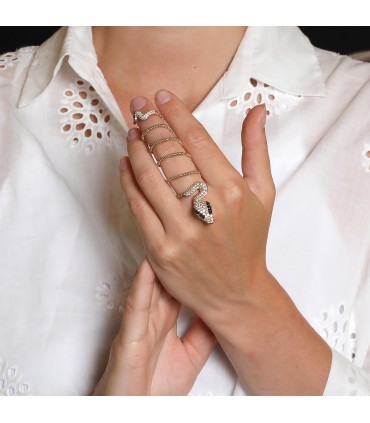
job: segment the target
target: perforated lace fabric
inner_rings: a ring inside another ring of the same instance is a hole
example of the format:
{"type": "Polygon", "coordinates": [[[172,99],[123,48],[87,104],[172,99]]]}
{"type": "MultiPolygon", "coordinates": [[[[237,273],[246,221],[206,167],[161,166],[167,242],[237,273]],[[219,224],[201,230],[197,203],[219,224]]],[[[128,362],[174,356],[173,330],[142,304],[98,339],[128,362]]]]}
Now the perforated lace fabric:
{"type": "Polygon", "coordinates": [[[355,396],[362,395],[370,395],[370,376],[368,372],[362,369],[355,364],[355,360],[357,351],[357,332],[355,318],[345,301],[335,305],[333,304],[326,308],[321,310],[320,316],[313,319],[312,325],[332,349],[332,359],[333,363],[331,371],[331,383],[326,388],[324,392],[324,396],[337,395],[355,396]]]}
{"type": "Polygon", "coordinates": [[[10,67],[14,65],[14,61],[15,62],[19,60],[18,53],[16,52],[10,52],[0,55],[0,71],[3,71],[10,67]]]}
{"type": "Polygon", "coordinates": [[[331,304],[328,308],[322,310],[319,318],[314,318],[312,325],[315,329],[329,345],[331,347],[343,354],[348,359],[353,362],[356,356],[357,338],[357,334],[355,322],[353,314],[349,312],[348,307],[343,301],[339,304],[335,305],[331,304]]]}
{"type": "Polygon", "coordinates": [[[97,284],[95,296],[98,304],[109,314],[113,316],[120,316],[123,314],[125,302],[131,285],[132,280],[132,276],[125,272],[124,276],[120,279],[117,275],[108,275],[97,284]]]}
{"type": "Polygon", "coordinates": [[[29,383],[25,382],[17,366],[11,365],[5,360],[0,357],[0,395],[13,396],[20,396],[29,395],[30,391],[30,387],[29,383]]]}
{"type": "Polygon", "coordinates": [[[14,67],[17,63],[22,55],[27,52],[35,50],[37,48],[34,46],[28,46],[30,47],[25,47],[18,49],[15,51],[8,52],[0,55],[0,72],[4,72],[14,67]]]}
{"type": "Polygon", "coordinates": [[[60,115],[61,131],[69,143],[71,148],[82,151],[87,155],[93,153],[96,148],[103,147],[110,147],[112,140],[112,133],[111,116],[103,102],[93,86],[82,79],[78,79],[67,87],[63,91],[63,96],[59,110],[60,115]]]}
{"type": "Polygon", "coordinates": [[[303,97],[289,94],[279,90],[253,78],[250,78],[244,93],[240,96],[231,99],[228,103],[228,108],[233,109],[240,112],[241,111],[244,116],[254,107],[260,104],[265,104],[266,106],[267,120],[273,115],[279,115],[292,109],[301,101],[303,97]]]}
{"type": "Polygon", "coordinates": [[[333,349],[333,362],[329,377],[330,377],[332,383],[326,387],[324,394],[327,396],[335,396],[339,395],[348,396],[357,396],[370,395],[370,373],[352,363],[339,352],[333,349]]]}

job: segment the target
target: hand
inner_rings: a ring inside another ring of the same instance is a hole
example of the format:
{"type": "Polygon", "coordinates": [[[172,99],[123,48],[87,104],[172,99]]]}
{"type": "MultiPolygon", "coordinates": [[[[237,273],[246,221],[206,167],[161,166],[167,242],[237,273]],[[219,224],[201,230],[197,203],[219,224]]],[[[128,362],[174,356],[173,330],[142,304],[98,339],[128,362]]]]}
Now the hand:
{"type": "Polygon", "coordinates": [[[148,261],[144,258],[135,275],[126,303],[121,328],[113,342],[108,363],[106,370],[94,391],[93,395],[187,395],[196,379],[216,343],[215,337],[200,319],[196,319],[182,340],[177,336],[176,321],[180,308],[180,304],[166,292],[159,282],[148,261]]]}
{"type": "MultiPolygon", "coordinates": [[[[128,167],[121,172],[121,183],[142,235],[148,259],[168,292],[191,308],[210,326],[220,319],[225,319],[227,313],[235,310],[235,305],[252,300],[254,291],[260,288],[256,282],[261,274],[267,274],[265,254],[268,231],[275,195],[275,189],[271,174],[264,127],[266,111],[262,105],[251,110],[244,122],[242,133],[242,164],[243,176],[232,166],[207,132],[174,94],[165,92],[169,100],[163,104],[157,94],[157,107],[174,132],[170,132],[167,128],[157,128],[146,135],[147,142],[151,145],[160,138],[176,136],[182,140],[183,146],[175,142],[164,142],[156,146],[153,152],[157,160],[167,154],[176,151],[186,151],[191,154],[193,163],[187,156],[170,157],[161,163],[164,174],[168,177],[197,168],[201,173],[202,178],[198,175],[185,176],[170,183],[177,193],[183,192],[197,180],[205,180],[209,188],[205,199],[211,203],[216,221],[212,224],[206,224],[193,215],[191,197],[177,199],[159,171],[144,142],[139,139],[140,132],[134,129],[129,132],[128,148],[129,162],[124,160],[128,167]]],[[[138,96],[131,105],[131,111],[139,109],[143,112],[156,108],[146,99],[138,96]]],[[[138,122],[141,132],[155,124],[164,123],[160,117],[153,115],[146,120],[138,122]]]]}
{"type": "MultiPolygon", "coordinates": [[[[241,382],[249,394],[277,395],[321,395],[328,375],[331,359],[331,350],[325,342],[306,321],[279,283],[267,269],[265,260],[267,236],[275,197],[275,189],[271,174],[267,143],[264,128],[265,106],[257,106],[250,111],[243,124],[242,135],[242,177],[231,165],[209,135],[178,98],[170,93],[161,91],[156,96],[157,107],[175,134],[162,127],[147,133],[147,140],[151,145],[158,139],[175,135],[182,140],[184,149],[192,155],[193,165],[187,156],[170,157],[162,162],[162,170],[167,177],[197,168],[210,188],[205,198],[212,204],[215,222],[207,225],[193,215],[191,197],[177,199],[158,170],[144,143],[140,141],[138,131],[129,131],[128,147],[129,161],[121,174],[121,183],[142,235],[148,259],[163,285],[171,295],[191,308],[211,329],[233,366],[241,382]]],[[[157,159],[173,151],[184,150],[174,142],[164,142],[155,147],[154,154],[157,159]]],[[[173,188],[180,194],[200,178],[192,175],[172,181],[173,188]]],[[[131,103],[133,110],[149,111],[155,107],[140,96],[131,103]]],[[[161,123],[161,119],[155,115],[139,123],[140,130],[144,131],[154,124],[161,123]]]]}

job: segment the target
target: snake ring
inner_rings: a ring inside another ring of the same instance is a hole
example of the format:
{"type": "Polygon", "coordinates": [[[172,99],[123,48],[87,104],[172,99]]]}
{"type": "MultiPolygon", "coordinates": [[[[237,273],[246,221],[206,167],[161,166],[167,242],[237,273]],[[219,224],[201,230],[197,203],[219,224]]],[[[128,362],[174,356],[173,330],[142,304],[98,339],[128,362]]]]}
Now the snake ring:
{"type": "MultiPolygon", "coordinates": [[[[199,192],[193,199],[193,211],[195,216],[204,222],[210,224],[214,223],[213,211],[210,202],[201,200],[208,193],[208,185],[203,181],[197,181],[190,186],[186,191],[180,194],[176,194],[176,198],[180,199],[191,195],[195,192],[199,190],[199,192]]],[[[139,118],[142,122],[147,119],[152,115],[156,115],[163,119],[163,117],[157,110],[153,109],[143,113],[140,111],[135,111],[133,114],[133,123],[136,124],[139,118]]],[[[173,129],[168,125],[164,123],[156,124],[146,129],[141,136],[142,141],[146,142],[146,135],[150,132],[159,128],[165,128],[175,135],[173,129]]],[[[171,141],[175,141],[182,145],[182,141],[175,136],[164,138],[158,140],[152,144],[148,145],[150,153],[153,154],[153,148],[164,142],[171,141]]],[[[162,157],[157,160],[157,165],[160,166],[163,160],[181,155],[191,158],[191,155],[186,152],[178,151],[179,152],[174,152],[162,157]]],[[[166,181],[172,189],[170,182],[173,180],[186,176],[194,174],[200,174],[199,170],[192,170],[179,174],[178,174],[166,179],[166,181]]]]}

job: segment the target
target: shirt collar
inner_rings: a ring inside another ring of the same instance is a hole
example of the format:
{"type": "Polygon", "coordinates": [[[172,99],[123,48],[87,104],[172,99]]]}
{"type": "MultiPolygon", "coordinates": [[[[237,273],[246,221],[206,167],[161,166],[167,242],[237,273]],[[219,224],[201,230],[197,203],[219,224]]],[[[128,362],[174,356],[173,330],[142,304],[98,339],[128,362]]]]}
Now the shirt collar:
{"type": "Polygon", "coordinates": [[[307,96],[325,96],[325,86],[320,66],[314,47],[298,27],[248,27],[228,70],[224,76],[223,99],[230,98],[240,95],[245,89],[249,79],[253,78],[289,94],[307,96]]]}
{"type": "Polygon", "coordinates": [[[83,79],[90,81],[97,68],[97,57],[93,43],[91,27],[87,26],[83,27],[72,27],[62,27],[38,48],[33,59],[18,101],[18,107],[23,107],[29,104],[40,95],[51,84],[62,65],[64,59],[67,58],[70,65],[83,79]]]}
{"type": "MultiPolygon", "coordinates": [[[[244,36],[228,69],[224,74],[223,87],[223,99],[239,96],[245,89],[250,78],[258,80],[280,90],[294,95],[311,96],[325,96],[325,87],[318,59],[313,46],[305,35],[296,27],[248,27],[244,36]]],[[[97,57],[93,43],[91,27],[71,27],[61,28],[38,48],[33,59],[18,101],[18,107],[23,107],[29,104],[43,92],[52,82],[59,70],[65,57],[76,72],[84,79],[91,82],[97,79],[93,76],[100,72],[97,66],[97,57]]]]}

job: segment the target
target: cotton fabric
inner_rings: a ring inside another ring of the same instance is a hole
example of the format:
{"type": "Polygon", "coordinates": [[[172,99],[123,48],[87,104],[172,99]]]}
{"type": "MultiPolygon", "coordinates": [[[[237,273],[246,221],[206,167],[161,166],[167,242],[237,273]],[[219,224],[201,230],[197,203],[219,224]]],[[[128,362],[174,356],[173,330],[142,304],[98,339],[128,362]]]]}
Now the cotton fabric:
{"type": "MultiPolygon", "coordinates": [[[[119,183],[119,159],[127,154],[126,135],[131,123],[126,123],[98,65],[90,27],[63,27],[42,45],[27,47],[0,56],[0,393],[7,395],[90,395],[106,367],[111,343],[120,326],[124,303],[134,272],[144,256],[141,238],[119,183]]],[[[332,348],[332,362],[324,395],[370,395],[370,268],[370,139],[369,97],[370,93],[370,65],[341,55],[314,47],[297,27],[248,27],[229,68],[193,113],[206,128],[233,166],[241,173],[241,127],[248,109],[265,102],[268,113],[266,127],[272,172],[277,192],[267,246],[267,266],[292,299],[302,314],[332,348]]],[[[217,346],[196,381],[189,395],[247,395],[222,350],[217,346]]],[[[194,317],[191,311],[182,306],[178,322],[178,334],[183,334],[194,317]]]]}

